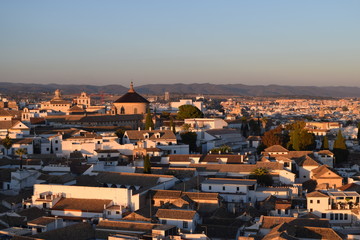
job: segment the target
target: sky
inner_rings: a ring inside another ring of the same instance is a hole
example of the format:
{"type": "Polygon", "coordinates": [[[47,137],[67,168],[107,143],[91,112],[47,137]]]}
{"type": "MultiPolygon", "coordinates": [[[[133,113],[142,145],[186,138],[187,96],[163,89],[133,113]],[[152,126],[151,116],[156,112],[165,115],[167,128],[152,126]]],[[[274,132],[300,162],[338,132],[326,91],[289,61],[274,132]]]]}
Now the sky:
{"type": "Polygon", "coordinates": [[[134,81],[135,85],[179,83],[200,83],[266,85],[270,84],[308,86],[360,86],[360,0],[300,0],[296,1],[286,0],[183,0],[179,1],[161,0],[63,0],[59,1],[39,0],[2,0],[0,4],[0,82],[86,84],[98,85],[117,84],[128,86],[129,81],[134,81]]]}

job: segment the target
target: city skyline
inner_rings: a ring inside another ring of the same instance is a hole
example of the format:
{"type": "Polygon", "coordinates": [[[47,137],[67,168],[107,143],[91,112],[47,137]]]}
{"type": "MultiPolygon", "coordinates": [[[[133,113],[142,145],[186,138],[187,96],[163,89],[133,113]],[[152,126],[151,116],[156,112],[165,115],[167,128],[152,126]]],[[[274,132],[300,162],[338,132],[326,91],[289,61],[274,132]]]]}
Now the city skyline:
{"type": "Polygon", "coordinates": [[[0,40],[0,82],[87,84],[95,85],[118,84],[125,86],[132,80],[137,85],[175,83],[198,83],[262,85],[274,84],[304,86],[358,86],[360,55],[358,23],[360,22],[358,11],[360,3],[356,1],[303,1],[299,2],[279,1],[229,1],[225,2],[209,1],[190,2],[142,1],[135,2],[115,1],[57,2],[35,1],[5,1],[0,3],[0,29],[2,33],[0,40]]]}

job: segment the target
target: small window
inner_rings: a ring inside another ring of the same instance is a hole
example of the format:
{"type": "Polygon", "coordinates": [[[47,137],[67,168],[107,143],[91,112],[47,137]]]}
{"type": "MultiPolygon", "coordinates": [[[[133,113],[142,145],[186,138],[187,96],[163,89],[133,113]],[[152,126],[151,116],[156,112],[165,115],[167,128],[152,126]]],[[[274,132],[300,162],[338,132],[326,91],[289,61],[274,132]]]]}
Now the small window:
{"type": "Polygon", "coordinates": [[[326,213],[322,213],[321,217],[324,218],[326,218],[326,213]]]}
{"type": "Polygon", "coordinates": [[[344,220],[348,220],[348,214],[346,212],[344,215],[344,220]]]}
{"type": "Polygon", "coordinates": [[[222,189],[225,191],[225,187],[224,185],[222,189]]]}
{"type": "Polygon", "coordinates": [[[120,211],[116,211],[116,215],[120,215],[120,211]]]}
{"type": "Polygon", "coordinates": [[[334,220],[334,214],[332,213],[330,213],[330,220],[334,220]]]}
{"type": "Polygon", "coordinates": [[[161,224],[166,224],[168,222],[165,220],[160,221],[163,223],[161,224]]]}
{"type": "Polygon", "coordinates": [[[320,204],[320,200],[317,200],[317,204],[320,204]]]}
{"type": "Polygon", "coordinates": [[[336,212],[335,216],[335,220],[338,220],[339,218],[338,214],[336,212]]]}
{"type": "Polygon", "coordinates": [[[305,174],[303,177],[304,178],[306,178],[305,174]]]}
{"type": "Polygon", "coordinates": [[[56,146],[55,151],[58,151],[58,148],[56,146]]]}
{"type": "Polygon", "coordinates": [[[172,151],[175,153],[173,154],[176,154],[176,150],[172,151]]]}
{"type": "Polygon", "coordinates": [[[58,140],[55,140],[55,144],[59,143],[58,142],[58,140]]]}
{"type": "Polygon", "coordinates": [[[49,151],[49,148],[46,148],[46,151],[49,151]]]}
{"type": "Polygon", "coordinates": [[[239,189],[241,188],[237,187],[237,191],[241,190],[239,189]]]}
{"type": "Polygon", "coordinates": [[[97,144],[100,144],[102,142],[98,141],[97,144]]]}
{"type": "Polygon", "coordinates": [[[38,228],[36,229],[37,233],[41,233],[42,231],[42,229],[40,228],[38,228]]]}
{"type": "Polygon", "coordinates": [[[339,215],[339,220],[343,220],[343,214],[341,212],[339,215]]]}
{"type": "Polygon", "coordinates": [[[313,203],[313,200],[310,200],[310,203],[313,203]]]}
{"type": "Polygon", "coordinates": [[[212,186],[209,186],[209,190],[212,190],[212,186]]]}
{"type": "Polygon", "coordinates": [[[281,209],[279,209],[277,210],[278,214],[281,214],[281,209]]]}
{"type": "Polygon", "coordinates": [[[183,228],[187,229],[188,227],[188,222],[187,221],[183,221],[183,228]]]}
{"type": "Polygon", "coordinates": [[[310,212],[313,212],[313,210],[314,209],[310,208],[310,212]]]}
{"type": "Polygon", "coordinates": [[[285,211],[285,214],[288,214],[289,212],[289,210],[287,208],[285,211]]]}
{"type": "Polygon", "coordinates": [[[107,214],[110,215],[111,215],[111,211],[108,211],[107,214]]]}

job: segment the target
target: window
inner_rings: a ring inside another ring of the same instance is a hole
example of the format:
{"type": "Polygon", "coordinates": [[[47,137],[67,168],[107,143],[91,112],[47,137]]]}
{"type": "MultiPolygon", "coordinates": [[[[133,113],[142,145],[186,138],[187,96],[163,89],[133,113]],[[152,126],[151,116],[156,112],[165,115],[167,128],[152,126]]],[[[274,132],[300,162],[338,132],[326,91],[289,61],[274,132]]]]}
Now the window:
{"type": "Polygon", "coordinates": [[[310,208],[310,212],[313,212],[313,210],[314,209],[310,208]]]}
{"type": "Polygon", "coordinates": [[[326,218],[326,213],[322,213],[321,217],[324,218],[326,218]]]}
{"type": "Polygon", "coordinates": [[[284,165],[284,167],[289,167],[289,163],[287,162],[285,162],[284,165]]]}
{"type": "Polygon", "coordinates": [[[111,211],[108,211],[107,214],[110,215],[111,215],[111,211]]]}
{"type": "Polygon", "coordinates": [[[303,177],[304,178],[306,178],[305,174],[303,177]]]}
{"type": "Polygon", "coordinates": [[[55,151],[58,151],[58,148],[56,146],[55,151]]]}
{"type": "Polygon", "coordinates": [[[120,211],[116,211],[116,215],[120,215],[120,211]]]}
{"type": "Polygon", "coordinates": [[[43,208],[47,208],[47,203],[43,203],[43,208]]]}
{"type": "Polygon", "coordinates": [[[55,140],[55,144],[59,143],[58,142],[58,140],[55,140]]]}
{"type": "Polygon", "coordinates": [[[339,215],[339,220],[343,220],[343,214],[341,212],[339,215]]]}
{"type": "Polygon", "coordinates": [[[183,221],[183,228],[187,229],[188,227],[188,222],[187,221],[183,221]]]}
{"type": "Polygon", "coordinates": [[[38,228],[36,229],[37,233],[41,233],[42,231],[42,229],[40,228],[38,228]]]}
{"type": "Polygon", "coordinates": [[[213,187],[209,186],[209,190],[213,189],[211,188],[213,187]]]}
{"type": "Polygon", "coordinates": [[[344,220],[348,220],[348,214],[346,212],[344,215],[344,220]]]}
{"type": "Polygon", "coordinates": [[[320,204],[320,200],[317,200],[317,204],[320,204]]]}
{"type": "Polygon", "coordinates": [[[310,203],[313,203],[313,200],[310,200],[310,203]]]}
{"type": "Polygon", "coordinates": [[[332,213],[330,213],[330,220],[334,220],[334,214],[332,213]]]}
{"type": "Polygon", "coordinates": [[[335,216],[335,220],[338,220],[339,218],[338,214],[336,212],[335,216]]]}
{"type": "Polygon", "coordinates": [[[97,140],[97,144],[100,144],[102,142],[98,141],[97,140]]]}
{"type": "Polygon", "coordinates": [[[287,208],[285,211],[285,214],[288,214],[289,212],[289,210],[287,208]]]}
{"type": "Polygon", "coordinates": [[[176,150],[172,151],[175,153],[173,154],[176,154],[176,150]]]}
{"type": "Polygon", "coordinates": [[[46,151],[49,151],[49,148],[46,148],[46,151]]]}
{"type": "Polygon", "coordinates": [[[166,224],[168,222],[165,220],[160,221],[163,223],[161,224],[166,224]]]}
{"type": "Polygon", "coordinates": [[[236,188],[238,192],[240,189],[239,187],[236,188]]]}
{"type": "Polygon", "coordinates": [[[225,191],[225,187],[224,185],[222,189],[225,191]]]}
{"type": "Polygon", "coordinates": [[[281,214],[281,210],[279,209],[277,210],[278,214],[281,214]]]}

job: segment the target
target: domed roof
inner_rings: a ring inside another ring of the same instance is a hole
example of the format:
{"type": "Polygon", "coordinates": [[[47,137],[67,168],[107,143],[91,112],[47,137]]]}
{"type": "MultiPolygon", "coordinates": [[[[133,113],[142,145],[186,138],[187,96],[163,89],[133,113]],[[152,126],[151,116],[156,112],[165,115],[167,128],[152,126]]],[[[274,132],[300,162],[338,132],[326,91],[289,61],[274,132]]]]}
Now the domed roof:
{"type": "Polygon", "coordinates": [[[128,92],[115,101],[115,103],[149,103],[149,101],[137,93],[135,91],[133,87],[133,83],[131,82],[130,88],[128,92]]]}

